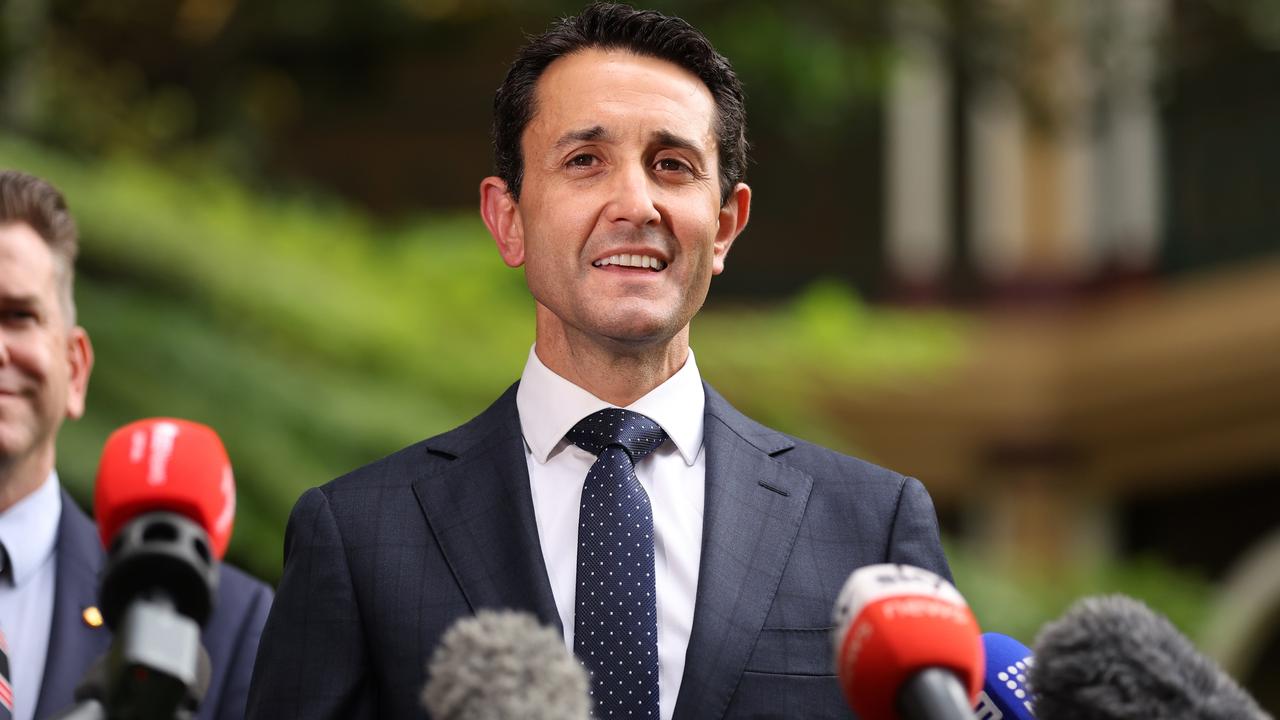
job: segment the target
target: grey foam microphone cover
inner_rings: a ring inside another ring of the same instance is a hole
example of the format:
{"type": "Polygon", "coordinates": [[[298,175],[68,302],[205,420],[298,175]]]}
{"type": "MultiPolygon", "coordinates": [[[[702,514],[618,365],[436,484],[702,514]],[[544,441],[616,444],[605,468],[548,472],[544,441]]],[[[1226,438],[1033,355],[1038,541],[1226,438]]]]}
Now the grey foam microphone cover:
{"type": "Polygon", "coordinates": [[[423,706],[435,720],[588,720],[590,712],[587,675],[580,663],[566,648],[563,638],[553,629],[540,625],[532,615],[523,612],[482,610],[475,616],[462,619],[446,632],[427,666],[429,679],[421,697],[423,706]]]}
{"type": "Polygon", "coordinates": [[[1126,596],[1114,595],[1080,600],[1061,618],[1042,628],[1034,647],[1035,664],[1030,671],[1030,683],[1035,699],[1035,714],[1039,720],[1133,720],[1159,718],[1182,720],[1264,720],[1270,718],[1255,701],[1211,660],[1203,655],[1164,617],[1140,602],[1126,596]]]}

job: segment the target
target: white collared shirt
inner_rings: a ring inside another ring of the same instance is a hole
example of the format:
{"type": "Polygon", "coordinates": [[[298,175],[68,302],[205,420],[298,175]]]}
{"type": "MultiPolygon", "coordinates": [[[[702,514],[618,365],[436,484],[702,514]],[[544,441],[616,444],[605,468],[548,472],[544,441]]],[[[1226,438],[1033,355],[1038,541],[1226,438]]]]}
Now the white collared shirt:
{"type": "MultiPolygon", "coordinates": [[[[668,380],[626,408],[651,418],[665,430],[669,439],[636,465],[637,478],[651,499],[655,532],[655,570],[658,634],[660,715],[665,720],[670,720],[678,696],[693,619],[701,551],[705,490],[705,454],[703,448],[704,388],[691,350],[685,365],[668,380]]],[[[552,372],[537,356],[532,348],[518,387],[516,400],[522,430],[540,544],[568,648],[573,649],[578,519],[585,477],[597,457],[565,440],[566,433],[582,419],[596,411],[613,406],[552,372]]]]}
{"type": "Polygon", "coordinates": [[[14,720],[32,720],[42,683],[53,612],[56,569],[55,549],[62,504],[59,482],[55,471],[33,492],[0,514],[0,540],[7,550],[12,567],[9,577],[0,581],[0,625],[8,641],[10,678],[14,694],[14,720]]]}

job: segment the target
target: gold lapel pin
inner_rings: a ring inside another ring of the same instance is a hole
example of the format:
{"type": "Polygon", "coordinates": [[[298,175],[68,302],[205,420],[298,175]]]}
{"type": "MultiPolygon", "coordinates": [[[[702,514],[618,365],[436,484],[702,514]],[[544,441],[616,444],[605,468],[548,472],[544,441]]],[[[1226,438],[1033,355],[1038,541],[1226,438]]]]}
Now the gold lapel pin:
{"type": "Polygon", "coordinates": [[[103,617],[98,607],[94,606],[87,606],[82,613],[82,618],[85,624],[92,628],[96,628],[101,627],[104,623],[103,617]]]}

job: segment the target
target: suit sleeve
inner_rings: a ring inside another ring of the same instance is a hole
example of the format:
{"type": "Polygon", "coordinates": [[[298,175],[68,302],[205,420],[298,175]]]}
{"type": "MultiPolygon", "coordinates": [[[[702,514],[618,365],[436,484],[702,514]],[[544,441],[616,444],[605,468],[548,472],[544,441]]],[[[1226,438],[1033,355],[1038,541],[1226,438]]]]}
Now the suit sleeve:
{"type": "Polygon", "coordinates": [[[908,477],[904,481],[900,491],[891,529],[887,551],[887,562],[911,565],[929,570],[952,582],[952,576],[942,548],[935,510],[928,492],[918,480],[908,477]]]}
{"type": "Polygon", "coordinates": [[[262,635],[249,695],[247,718],[267,720],[278,718],[374,718],[374,701],[367,680],[364,634],[343,540],[327,498],[318,488],[303,493],[291,514],[286,531],[284,573],[262,635]]]}
{"type": "Polygon", "coordinates": [[[243,603],[243,610],[239,613],[237,626],[234,631],[233,644],[227,656],[227,675],[218,706],[217,720],[238,720],[244,716],[254,663],[259,646],[260,637],[272,602],[272,594],[267,586],[257,581],[249,581],[242,597],[236,599],[243,603]]]}

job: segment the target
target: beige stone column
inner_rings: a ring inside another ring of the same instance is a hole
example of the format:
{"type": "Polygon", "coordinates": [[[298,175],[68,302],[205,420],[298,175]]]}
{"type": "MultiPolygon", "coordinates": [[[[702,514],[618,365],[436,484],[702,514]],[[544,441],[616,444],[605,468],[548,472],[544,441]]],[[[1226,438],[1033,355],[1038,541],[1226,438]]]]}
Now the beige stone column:
{"type": "Polygon", "coordinates": [[[952,209],[950,116],[953,99],[950,76],[944,49],[938,46],[942,21],[937,7],[929,4],[906,3],[895,6],[894,43],[897,52],[889,83],[886,104],[885,200],[886,204],[886,252],[891,274],[908,285],[928,286],[944,278],[952,255],[951,213],[952,209]]]}

